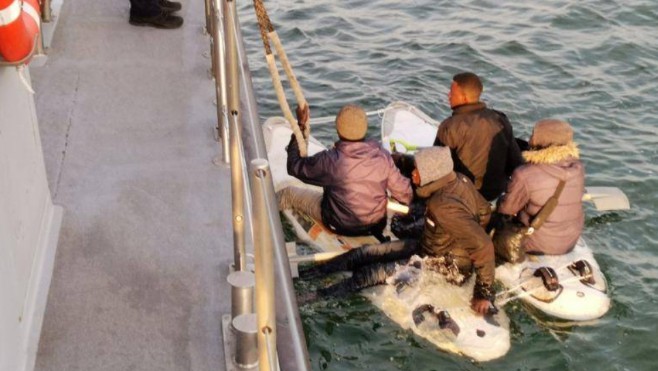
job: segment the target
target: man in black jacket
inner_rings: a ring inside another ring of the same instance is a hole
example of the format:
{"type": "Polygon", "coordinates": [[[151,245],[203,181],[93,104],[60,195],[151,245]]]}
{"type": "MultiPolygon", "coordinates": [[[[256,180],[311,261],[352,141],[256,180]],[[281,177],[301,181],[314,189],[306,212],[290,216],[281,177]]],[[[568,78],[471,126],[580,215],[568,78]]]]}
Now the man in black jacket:
{"type": "Polygon", "coordinates": [[[490,201],[495,199],[504,191],[509,178],[516,167],[523,163],[520,149],[514,137],[511,125],[506,115],[502,112],[487,108],[486,104],[480,101],[480,96],[483,89],[482,82],[476,74],[469,72],[464,72],[454,76],[448,96],[450,105],[453,111],[452,116],[444,120],[439,127],[434,145],[450,147],[456,171],[466,175],[473,181],[476,187],[485,198],[490,201]]]}

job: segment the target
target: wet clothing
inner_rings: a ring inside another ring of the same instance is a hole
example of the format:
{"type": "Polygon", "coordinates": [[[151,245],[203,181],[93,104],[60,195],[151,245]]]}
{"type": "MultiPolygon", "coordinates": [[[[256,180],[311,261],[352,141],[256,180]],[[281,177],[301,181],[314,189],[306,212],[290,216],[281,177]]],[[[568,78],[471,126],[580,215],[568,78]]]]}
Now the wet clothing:
{"type": "Polygon", "coordinates": [[[574,142],[570,144],[526,151],[522,154],[528,163],[516,169],[498,208],[499,213],[509,216],[516,215],[517,219],[527,226],[545,203],[554,193],[561,178],[566,182],[565,186],[559,198],[557,206],[539,229],[524,239],[523,246],[526,251],[555,255],[567,253],[575,246],[584,226],[584,214],[582,204],[582,197],[584,193],[584,166],[579,160],[578,150],[574,142]]]}
{"type": "Polygon", "coordinates": [[[352,276],[334,285],[318,290],[322,296],[338,296],[365,288],[385,283],[387,278],[395,272],[396,264],[405,264],[411,256],[421,254],[420,246],[417,240],[399,240],[381,244],[364,246],[350,250],[344,254],[309,269],[300,271],[300,278],[310,278],[342,271],[352,271],[352,276]]]}
{"type": "Polygon", "coordinates": [[[420,240],[407,240],[359,247],[299,274],[303,277],[349,270],[353,271],[353,276],[331,287],[319,291],[323,294],[332,295],[384,283],[387,277],[395,271],[395,263],[404,263],[413,255],[445,256],[451,265],[454,262],[464,276],[469,277],[474,267],[477,277],[474,293],[475,298],[493,300],[494,292],[492,286],[494,278],[494,253],[491,241],[481,225],[485,225],[488,221],[491,211],[489,205],[478,192],[466,176],[454,173],[416,189],[420,197],[429,197],[423,234],[420,240]]]}
{"type": "Polygon", "coordinates": [[[370,140],[362,141],[349,141],[339,140],[333,148],[308,157],[301,157],[296,139],[293,136],[287,148],[288,155],[287,166],[288,173],[306,183],[323,187],[321,206],[322,223],[339,234],[346,234],[380,224],[386,217],[388,197],[387,189],[391,196],[401,203],[408,204],[412,198],[412,192],[409,180],[401,175],[395,166],[390,155],[378,142],[370,140]]]}
{"type": "Polygon", "coordinates": [[[487,108],[486,103],[479,102],[454,107],[452,116],[446,119],[440,124],[434,144],[450,147],[455,165],[454,170],[469,177],[483,196],[490,201],[496,199],[505,189],[509,177],[517,166],[523,163],[520,150],[514,137],[512,127],[506,115],[502,112],[487,108]]]}
{"type": "Polygon", "coordinates": [[[472,262],[474,266],[478,283],[485,286],[491,286],[494,281],[495,260],[492,242],[484,229],[489,221],[491,210],[490,204],[481,196],[467,177],[461,174],[453,173],[452,177],[444,178],[417,189],[417,194],[422,197],[432,196],[428,200],[424,227],[421,243],[423,251],[428,255],[439,256],[451,253],[458,261],[463,260],[472,262]]]}

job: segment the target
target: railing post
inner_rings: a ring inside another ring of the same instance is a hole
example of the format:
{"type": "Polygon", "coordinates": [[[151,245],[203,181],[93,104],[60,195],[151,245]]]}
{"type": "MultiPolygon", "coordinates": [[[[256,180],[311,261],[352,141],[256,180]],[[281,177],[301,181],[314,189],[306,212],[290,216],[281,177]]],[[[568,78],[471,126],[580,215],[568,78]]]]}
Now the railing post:
{"type": "Polygon", "coordinates": [[[229,90],[228,95],[228,104],[230,115],[234,112],[238,112],[240,105],[239,76],[239,64],[237,48],[237,38],[235,33],[237,21],[236,19],[237,15],[235,1],[233,0],[225,0],[225,11],[224,13],[226,17],[225,28],[225,39],[226,43],[225,47],[227,63],[227,71],[228,77],[227,86],[229,90]]]}
{"type": "Polygon", "coordinates": [[[216,81],[217,77],[216,73],[218,61],[217,46],[219,42],[215,36],[216,20],[215,22],[217,10],[215,8],[215,2],[212,0],[205,0],[208,4],[210,10],[210,14],[207,20],[207,24],[206,28],[207,32],[210,37],[210,53],[211,63],[210,74],[212,78],[216,81]]]}
{"type": "Polygon", "coordinates": [[[216,91],[218,127],[217,125],[218,135],[221,139],[221,142],[224,162],[228,164],[230,160],[229,145],[229,127],[226,80],[226,66],[225,43],[224,37],[226,33],[224,30],[224,13],[221,0],[212,0],[214,5],[215,13],[213,38],[216,42],[214,46],[216,53],[216,61],[214,74],[216,91]]]}
{"type": "Polygon", "coordinates": [[[278,361],[276,349],[276,317],[275,304],[274,247],[268,209],[268,194],[266,185],[272,180],[268,163],[265,159],[256,159],[251,161],[250,172],[251,185],[253,200],[254,230],[254,244],[256,287],[256,302],[258,325],[259,371],[265,371],[278,370],[278,361]]]}
{"type": "Polygon", "coordinates": [[[47,23],[52,21],[52,17],[51,0],[43,0],[42,4],[41,5],[41,15],[42,21],[47,23]]]}
{"type": "Polygon", "coordinates": [[[232,196],[233,225],[234,255],[235,270],[246,270],[245,236],[245,187],[242,155],[241,130],[239,123],[239,79],[237,53],[234,29],[235,15],[235,3],[231,0],[226,0],[226,5],[227,27],[226,38],[228,75],[227,81],[228,89],[228,104],[230,127],[229,131],[232,196]]]}
{"type": "Polygon", "coordinates": [[[211,4],[211,0],[204,0],[205,2],[205,20],[206,20],[204,29],[203,30],[204,34],[210,34],[211,30],[210,28],[211,26],[212,13],[211,4]]]}

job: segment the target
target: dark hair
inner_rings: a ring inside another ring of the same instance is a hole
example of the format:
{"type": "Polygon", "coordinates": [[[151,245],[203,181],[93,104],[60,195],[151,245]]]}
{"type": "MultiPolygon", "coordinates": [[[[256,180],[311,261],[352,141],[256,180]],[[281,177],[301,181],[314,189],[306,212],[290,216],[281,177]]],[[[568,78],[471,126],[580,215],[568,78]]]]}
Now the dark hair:
{"type": "Polygon", "coordinates": [[[479,77],[475,74],[471,72],[463,72],[453,76],[453,80],[468,96],[473,97],[479,97],[483,90],[483,86],[481,81],[479,77]]]}

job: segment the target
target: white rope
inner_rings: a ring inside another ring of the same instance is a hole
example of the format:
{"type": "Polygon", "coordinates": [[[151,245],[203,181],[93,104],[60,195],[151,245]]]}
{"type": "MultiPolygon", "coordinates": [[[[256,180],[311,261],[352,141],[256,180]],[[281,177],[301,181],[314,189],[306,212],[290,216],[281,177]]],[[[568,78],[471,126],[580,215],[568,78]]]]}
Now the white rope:
{"type": "MultiPolygon", "coordinates": [[[[331,123],[335,121],[335,116],[325,116],[327,117],[322,117],[309,120],[309,124],[315,125],[318,124],[322,124],[331,123]]],[[[392,109],[390,108],[385,108],[377,110],[371,111],[366,112],[366,115],[369,116],[380,115],[380,116],[388,110],[392,109]]]]}

